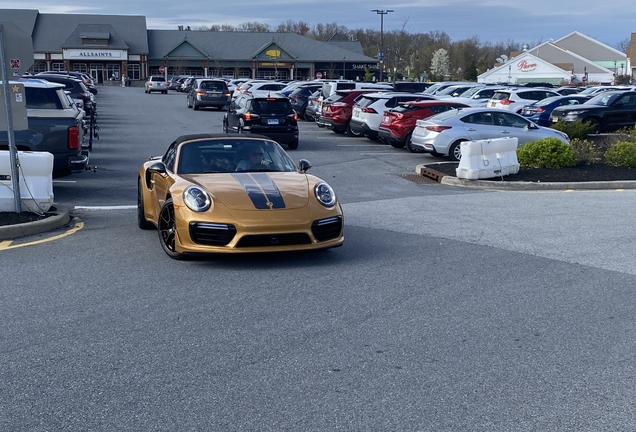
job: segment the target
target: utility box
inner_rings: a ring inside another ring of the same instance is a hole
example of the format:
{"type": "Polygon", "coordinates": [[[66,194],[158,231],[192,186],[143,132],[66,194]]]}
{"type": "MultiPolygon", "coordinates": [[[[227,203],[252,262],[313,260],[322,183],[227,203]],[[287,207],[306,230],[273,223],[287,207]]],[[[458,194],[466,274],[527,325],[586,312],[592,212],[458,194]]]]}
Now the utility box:
{"type": "MultiPolygon", "coordinates": [[[[19,185],[21,197],[22,210],[38,213],[47,212],[53,204],[54,198],[52,182],[52,177],[54,156],[47,152],[38,152],[18,151],[17,155],[20,163],[19,172],[19,185]]],[[[0,151],[0,212],[15,212],[15,199],[12,187],[10,154],[8,150],[0,151]]]]}
{"type": "Polygon", "coordinates": [[[519,173],[519,165],[516,153],[518,145],[518,139],[515,137],[511,137],[474,141],[461,142],[461,156],[458,168],[456,170],[457,177],[465,179],[484,179],[497,177],[519,173]]]}

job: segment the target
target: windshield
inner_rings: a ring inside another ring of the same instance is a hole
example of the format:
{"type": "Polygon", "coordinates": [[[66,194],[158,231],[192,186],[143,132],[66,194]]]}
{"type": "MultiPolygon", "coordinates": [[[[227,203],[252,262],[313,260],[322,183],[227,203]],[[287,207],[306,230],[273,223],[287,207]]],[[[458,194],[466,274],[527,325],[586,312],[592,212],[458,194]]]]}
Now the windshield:
{"type": "Polygon", "coordinates": [[[458,96],[460,97],[469,98],[476,94],[477,93],[483,88],[479,86],[477,87],[473,87],[467,90],[463,93],[458,96]]]}
{"type": "Polygon", "coordinates": [[[231,173],[238,171],[292,172],[297,170],[293,162],[276,142],[260,139],[252,139],[228,138],[226,139],[203,139],[184,143],[179,146],[178,167],[178,174],[231,173]]]}
{"type": "Polygon", "coordinates": [[[585,104],[590,104],[602,106],[608,106],[612,104],[621,94],[608,94],[604,92],[588,100],[585,104]]]}
{"type": "Polygon", "coordinates": [[[437,123],[446,121],[447,120],[458,115],[461,111],[461,110],[456,109],[452,109],[432,116],[427,119],[426,120],[426,121],[433,122],[437,123]]]}

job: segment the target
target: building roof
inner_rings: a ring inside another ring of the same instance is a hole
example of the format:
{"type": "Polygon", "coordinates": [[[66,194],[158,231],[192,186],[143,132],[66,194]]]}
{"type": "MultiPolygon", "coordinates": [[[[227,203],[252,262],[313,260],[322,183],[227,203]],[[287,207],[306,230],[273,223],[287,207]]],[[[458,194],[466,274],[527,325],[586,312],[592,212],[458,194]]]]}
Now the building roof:
{"type": "Polygon", "coordinates": [[[564,49],[575,53],[587,59],[597,63],[616,61],[626,63],[626,54],[615,49],[579,32],[575,31],[555,41],[554,44],[564,49]]]}
{"type": "Polygon", "coordinates": [[[264,50],[268,50],[270,46],[276,46],[281,52],[281,60],[290,60],[322,62],[342,62],[344,57],[348,61],[373,62],[377,61],[362,54],[362,49],[358,41],[359,52],[348,49],[357,42],[350,43],[336,42],[332,44],[319,41],[293,33],[258,32],[221,32],[170,30],[148,30],[149,59],[157,59],[165,57],[185,40],[212,59],[240,61],[253,58],[264,50]]]}
{"type": "MultiPolygon", "coordinates": [[[[82,40],[108,40],[108,49],[129,49],[129,45],[124,41],[110,24],[79,24],[62,44],[61,46],[63,49],[76,48],[86,48],[91,45],[82,40]]],[[[101,48],[106,48],[102,45],[97,45],[93,44],[92,46],[97,46],[101,48]]]]}
{"type": "Polygon", "coordinates": [[[125,46],[120,42],[125,41],[131,54],[148,54],[148,42],[146,26],[146,20],[145,16],[109,15],[63,14],[41,14],[37,10],[17,9],[0,9],[0,16],[2,21],[13,21],[33,38],[33,46],[34,52],[62,53],[62,47],[80,25],[84,32],[96,33],[103,33],[101,25],[109,25],[112,29],[111,35],[117,35],[119,48],[125,46]]]}
{"type": "Polygon", "coordinates": [[[556,45],[554,42],[545,42],[527,51],[531,54],[539,58],[554,64],[572,63],[572,73],[582,76],[585,70],[589,73],[612,73],[611,71],[595,63],[591,60],[582,56],[582,55],[572,52],[561,46],[556,45]]]}

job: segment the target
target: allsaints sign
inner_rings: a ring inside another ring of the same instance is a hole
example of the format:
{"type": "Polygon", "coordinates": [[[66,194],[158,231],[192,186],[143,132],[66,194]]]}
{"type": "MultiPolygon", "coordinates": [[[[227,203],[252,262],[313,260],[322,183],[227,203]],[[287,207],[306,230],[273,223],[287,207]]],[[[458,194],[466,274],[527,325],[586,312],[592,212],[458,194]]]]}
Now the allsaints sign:
{"type": "Polygon", "coordinates": [[[110,59],[120,59],[125,56],[125,52],[121,50],[97,50],[93,49],[79,50],[64,50],[64,59],[103,59],[105,60],[110,59]]]}

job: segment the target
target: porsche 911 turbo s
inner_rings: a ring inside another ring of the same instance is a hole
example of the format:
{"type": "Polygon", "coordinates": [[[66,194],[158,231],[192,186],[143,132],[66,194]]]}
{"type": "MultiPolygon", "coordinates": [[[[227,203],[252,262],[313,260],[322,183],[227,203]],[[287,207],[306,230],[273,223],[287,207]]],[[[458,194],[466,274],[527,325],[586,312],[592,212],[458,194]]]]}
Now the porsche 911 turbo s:
{"type": "Polygon", "coordinates": [[[297,167],[279,144],[266,137],[255,135],[233,137],[223,134],[197,134],[181,136],[171,143],[163,156],[151,158],[140,167],[138,178],[138,226],[143,229],[157,228],[161,246],[168,256],[177,260],[191,253],[238,253],[325,249],[341,246],[344,241],[342,209],[331,186],[319,178],[307,173],[312,164],[301,159],[297,167]]]}

